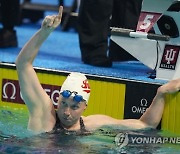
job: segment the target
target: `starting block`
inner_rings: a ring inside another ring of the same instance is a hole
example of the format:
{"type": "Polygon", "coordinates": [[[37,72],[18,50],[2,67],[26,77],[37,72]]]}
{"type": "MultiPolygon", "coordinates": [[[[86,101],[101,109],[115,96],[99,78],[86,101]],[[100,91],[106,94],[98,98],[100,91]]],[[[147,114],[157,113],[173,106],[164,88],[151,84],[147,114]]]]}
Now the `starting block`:
{"type": "Polygon", "coordinates": [[[156,71],[156,79],[168,80],[175,79],[180,77],[180,33],[179,35],[180,29],[180,19],[179,21],[180,13],[180,0],[144,0],[142,6],[141,12],[138,23],[136,31],[128,29],[118,28],[112,28],[111,33],[111,39],[120,46],[145,65],[156,71]],[[154,33],[148,33],[153,27],[154,33]]]}

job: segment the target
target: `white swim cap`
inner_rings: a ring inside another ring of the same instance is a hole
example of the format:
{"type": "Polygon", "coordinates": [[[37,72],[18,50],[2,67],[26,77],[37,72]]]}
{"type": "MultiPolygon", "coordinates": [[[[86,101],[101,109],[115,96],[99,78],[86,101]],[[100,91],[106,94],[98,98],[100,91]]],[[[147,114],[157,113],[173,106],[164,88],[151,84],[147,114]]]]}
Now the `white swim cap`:
{"type": "Polygon", "coordinates": [[[68,90],[72,92],[75,91],[73,92],[77,92],[78,95],[81,95],[86,102],[87,105],[89,99],[90,93],[90,87],[87,79],[85,75],[81,73],[75,72],[71,72],[73,73],[70,73],[64,82],[61,87],[60,93],[64,91],[64,90],[68,90]]]}

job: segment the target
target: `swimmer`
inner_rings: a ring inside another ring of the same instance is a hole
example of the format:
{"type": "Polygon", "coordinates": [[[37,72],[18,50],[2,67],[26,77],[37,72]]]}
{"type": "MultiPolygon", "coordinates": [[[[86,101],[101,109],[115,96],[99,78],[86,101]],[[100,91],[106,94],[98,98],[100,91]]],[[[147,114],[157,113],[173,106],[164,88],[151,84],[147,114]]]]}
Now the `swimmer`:
{"type": "Polygon", "coordinates": [[[85,89],[84,85],[88,86],[88,81],[85,75],[81,73],[70,73],[67,78],[64,82],[60,91],[60,96],[58,102],[57,111],[55,110],[52,102],[50,98],[44,90],[41,85],[32,64],[42,44],[53,31],[61,22],[63,8],[64,7],[60,6],[58,15],[46,16],[42,23],[41,27],[25,45],[22,49],[17,58],[16,63],[17,70],[20,87],[23,98],[28,108],[29,112],[29,116],[28,129],[37,133],[50,132],[56,128],[61,129],[65,129],[69,131],[87,130],[90,131],[95,130],[105,125],[117,125],[130,128],[137,129],[152,128],[156,128],[160,121],[162,116],[165,102],[165,97],[164,99],[166,93],[174,93],[180,90],[180,79],[174,80],[158,88],[156,95],[153,100],[150,106],[142,116],[138,119],[129,119],[123,120],[115,119],[111,117],[104,115],[92,115],[85,117],[81,116],[83,112],[88,106],[88,102],[90,95],[90,87],[85,89]]]}

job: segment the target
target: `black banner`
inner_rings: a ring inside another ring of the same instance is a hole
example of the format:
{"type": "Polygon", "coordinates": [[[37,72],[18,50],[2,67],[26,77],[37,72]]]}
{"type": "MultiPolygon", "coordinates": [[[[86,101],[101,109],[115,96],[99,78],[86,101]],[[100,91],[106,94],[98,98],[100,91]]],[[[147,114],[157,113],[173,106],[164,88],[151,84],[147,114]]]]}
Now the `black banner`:
{"type": "Polygon", "coordinates": [[[134,83],[127,83],[126,88],[125,108],[124,111],[124,119],[136,119],[140,118],[140,117],[146,110],[150,105],[153,99],[156,94],[157,89],[159,86],[160,85],[155,85],[144,83],[138,83],[132,82],[134,83]]]}

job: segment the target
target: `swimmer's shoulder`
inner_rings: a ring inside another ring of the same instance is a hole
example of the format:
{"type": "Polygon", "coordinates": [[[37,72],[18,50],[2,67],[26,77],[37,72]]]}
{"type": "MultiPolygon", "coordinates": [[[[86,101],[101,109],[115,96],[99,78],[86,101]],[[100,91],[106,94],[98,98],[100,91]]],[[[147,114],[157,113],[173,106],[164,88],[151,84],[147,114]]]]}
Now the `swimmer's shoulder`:
{"type": "Polygon", "coordinates": [[[102,126],[107,125],[113,124],[117,123],[117,119],[115,119],[111,117],[106,115],[96,114],[97,115],[92,115],[85,117],[84,116],[82,117],[85,125],[87,129],[91,130],[92,129],[96,129],[102,126]]]}
{"type": "Polygon", "coordinates": [[[95,115],[83,116],[82,117],[85,122],[89,122],[93,121],[93,122],[104,119],[109,118],[109,116],[98,114],[93,114],[95,115]]]}
{"type": "Polygon", "coordinates": [[[102,121],[103,122],[111,120],[117,121],[118,119],[113,118],[107,115],[97,114],[93,114],[95,115],[91,115],[84,117],[86,116],[81,117],[85,120],[83,121],[96,121],[99,122],[97,121],[101,122],[102,121]]]}

